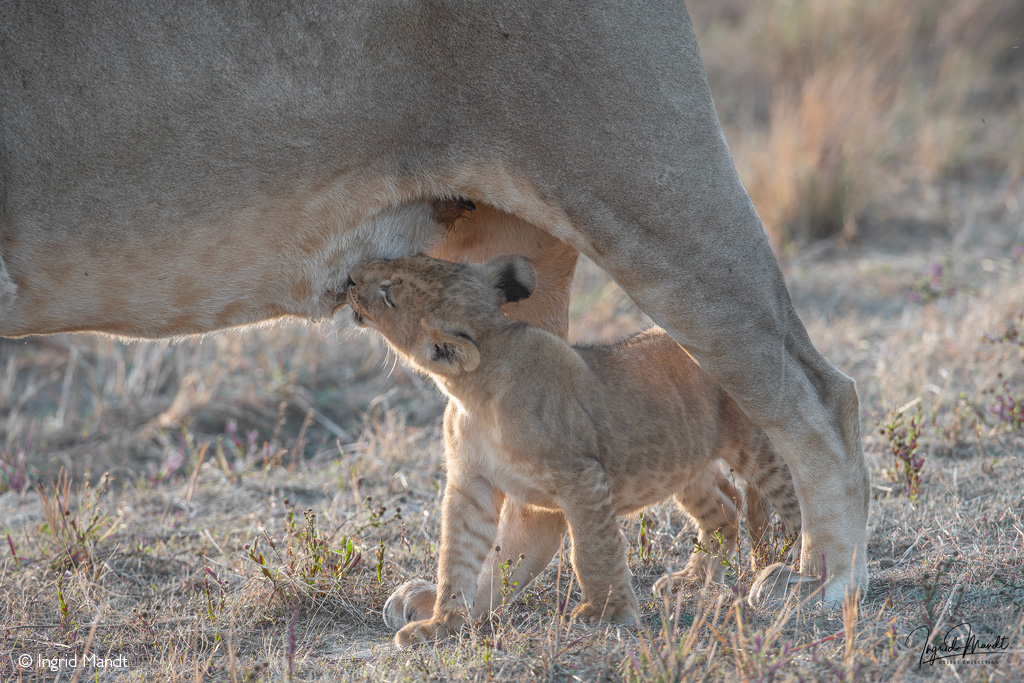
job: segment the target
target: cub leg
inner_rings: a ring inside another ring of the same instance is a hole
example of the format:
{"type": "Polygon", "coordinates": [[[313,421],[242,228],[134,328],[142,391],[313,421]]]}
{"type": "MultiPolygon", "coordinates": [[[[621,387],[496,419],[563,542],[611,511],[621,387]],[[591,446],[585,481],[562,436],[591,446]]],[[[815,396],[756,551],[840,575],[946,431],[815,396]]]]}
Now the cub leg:
{"type": "MultiPolygon", "coordinates": [[[[790,469],[777,453],[766,438],[764,444],[755,461],[752,472],[745,477],[747,481],[747,494],[748,516],[753,520],[752,505],[764,509],[764,503],[770,504],[782,521],[787,535],[800,533],[802,524],[800,506],[790,469]]],[[[751,540],[760,566],[764,566],[774,559],[772,551],[767,547],[767,519],[759,530],[751,523],[751,540]]],[[[799,561],[800,552],[799,535],[796,542],[788,554],[799,561]]]]}
{"type": "MultiPolygon", "coordinates": [[[[529,298],[503,306],[503,310],[512,318],[530,323],[563,338],[567,335],[570,289],[578,254],[576,249],[554,238],[547,232],[515,216],[478,202],[477,209],[449,226],[444,240],[432,246],[429,255],[448,260],[484,263],[496,256],[509,253],[521,254],[530,258],[536,270],[536,286],[529,298]]],[[[508,500],[503,507],[496,545],[503,551],[489,558],[480,577],[472,618],[480,618],[502,602],[500,564],[509,559],[514,566],[520,556],[524,556],[510,580],[516,587],[504,600],[511,601],[545,568],[561,544],[566,526],[562,512],[541,510],[517,505],[508,500]]],[[[395,632],[409,622],[430,619],[436,597],[436,586],[420,578],[402,584],[391,594],[383,610],[384,623],[395,632]]]]}
{"type": "Polygon", "coordinates": [[[489,613],[505,602],[510,603],[545,569],[560,546],[566,529],[565,515],[560,511],[535,508],[506,499],[501,514],[497,545],[498,550],[491,553],[480,576],[473,613],[474,619],[489,613]],[[501,565],[506,562],[513,568],[510,576],[503,580],[501,565]],[[502,591],[507,586],[512,590],[503,597],[502,591]]]}
{"type": "MultiPolygon", "coordinates": [[[[782,520],[787,534],[798,533],[802,530],[802,513],[790,469],[777,455],[773,448],[763,452],[748,483],[748,492],[758,491],[765,501],[771,504],[782,520]]],[[[807,568],[806,558],[800,558],[804,538],[799,537],[788,555],[796,560],[794,568],[790,568],[780,561],[766,567],[761,571],[751,588],[750,599],[752,604],[778,601],[797,588],[805,587],[812,591],[818,584],[818,577],[799,573],[807,568]]],[[[765,561],[773,559],[764,542],[761,551],[765,561]]]]}
{"type": "Polygon", "coordinates": [[[768,534],[770,526],[770,510],[762,499],[758,490],[748,484],[745,493],[745,505],[746,509],[748,534],[751,544],[751,567],[756,570],[769,564],[771,560],[771,553],[768,544],[768,534]]]}
{"type": "Polygon", "coordinates": [[[626,560],[626,546],[616,518],[613,496],[603,467],[596,459],[588,459],[587,463],[566,482],[564,488],[567,492],[563,497],[563,505],[572,542],[572,564],[583,593],[583,602],[573,611],[576,618],[587,622],[604,621],[634,623],[638,614],[638,603],[630,584],[631,577],[626,560]]]}
{"type": "MultiPolygon", "coordinates": [[[[503,603],[511,603],[545,569],[560,546],[566,529],[565,517],[560,511],[540,509],[522,505],[507,499],[501,511],[496,547],[501,551],[491,551],[478,580],[476,596],[471,618],[477,619],[487,615],[503,603]],[[507,577],[507,585],[512,587],[511,592],[503,597],[502,591],[506,584],[502,577],[501,565],[509,561],[513,569],[511,576],[507,577]]],[[[401,585],[389,598],[384,609],[384,621],[388,628],[396,632],[408,622],[429,619],[432,615],[437,592],[435,585],[419,578],[401,585]]]]}
{"type": "MultiPolygon", "coordinates": [[[[720,451],[720,456],[746,483],[746,496],[747,526],[752,548],[752,567],[756,569],[764,567],[777,559],[777,551],[769,546],[770,513],[769,504],[776,510],[784,524],[787,535],[797,533],[798,539],[788,554],[791,559],[799,560],[799,534],[801,527],[801,512],[791,471],[766,435],[759,430],[750,429],[745,433],[737,434],[735,443],[720,451]]],[[[732,408],[740,420],[738,408],[732,408]]]]}
{"type": "Polygon", "coordinates": [[[742,495],[720,470],[716,462],[710,466],[696,479],[675,495],[675,501],[697,526],[700,549],[695,549],[683,570],[662,576],[655,584],[653,590],[656,596],[666,596],[671,586],[689,585],[697,587],[723,579],[724,569],[721,563],[722,555],[731,555],[737,545],[737,505],[742,495]]]}
{"type": "Polygon", "coordinates": [[[421,642],[444,638],[458,631],[467,619],[470,606],[474,603],[478,578],[483,562],[494,543],[502,494],[482,477],[464,474],[453,466],[449,473],[443,504],[442,515],[441,546],[438,573],[438,586],[431,618],[410,622],[396,633],[395,642],[398,647],[407,647],[421,642]]]}

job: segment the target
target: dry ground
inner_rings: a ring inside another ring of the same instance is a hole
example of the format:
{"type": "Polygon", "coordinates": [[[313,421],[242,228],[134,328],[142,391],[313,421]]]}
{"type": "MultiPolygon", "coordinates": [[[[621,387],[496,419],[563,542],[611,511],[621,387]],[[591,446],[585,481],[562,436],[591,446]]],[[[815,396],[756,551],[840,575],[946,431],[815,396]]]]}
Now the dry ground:
{"type": "MultiPolygon", "coordinates": [[[[80,675],[79,680],[191,681],[258,680],[917,680],[1020,680],[1024,667],[1024,426],[1009,405],[1024,403],[1024,67],[1013,46],[1023,24],[1018,6],[1007,2],[859,4],[821,1],[694,6],[694,19],[732,148],[777,246],[799,312],[823,353],[858,382],[873,497],[869,548],[870,589],[858,606],[830,612],[808,605],[775,610],[744,608],[740,599],[752,580],[745,553],[729,562],[726,582],[666,606],[648,597],[655,578],[686,561],[693,533],[679,513],[665,504],[623,524],[643,616],[638,628],[586,627],[565,619],[578,597],[565,564],[550,567],[523,600],[454,641],[404,654],[394,650],[378,614],[391,588],[409,578],[433,576],[441,482],[438,423],[443,401],[430,384],[398,365],[377,340],[342,323],[324,327],[279,326],[169,345],[129,344],[87,335],[0,342],[0,680],[70,681],[76,674],[65,660],[53,671],[39,667],[39,658],[124,657],[80,675]],[[936,644],[957,625],[998,652],[920,662],[928,631],[936,644]],[[891,42],[905,32],[942,53],[893,49],[875,61],[845,52],[861,27],[891,42]],[[920,470],[919,491],[911,497],[913,469],[892,473],[901,433],[920,409],[918,447],[907,459],[920,470]],[[875,124],[835,119],[853,100],[875,124]],[[957,49],[972,55],[967,74],[946,62],[957,49]],[[833,197],[810,213],[794,209],[824,195],[833,197]],[[875,86],[899,96],[859,100],[875,86]],[[830,27],[812,42],[800,37],[809,27],[830,27]],[[962,23],[928,14],[941,5],[962,23]],[[889,6],[893,19],[859,9],[889,6]],[[806,234],[834,234],[810,243],[806,234]]],[[[592,263],[582,263],[574,285],[573,338],[614,338],[646,323],[642,314],[592,263]]]]}

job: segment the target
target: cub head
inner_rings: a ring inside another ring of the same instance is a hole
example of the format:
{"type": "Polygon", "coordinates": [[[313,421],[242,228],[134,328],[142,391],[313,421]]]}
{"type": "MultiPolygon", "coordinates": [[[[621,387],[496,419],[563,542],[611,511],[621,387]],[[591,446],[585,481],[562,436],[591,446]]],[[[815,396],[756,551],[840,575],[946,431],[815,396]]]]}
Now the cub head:
{"type": "Polygon", "coordinates": [[[449,376],[474,370],[480,363],[478,339],[507,325],[508,321],[500,309],[506,303],[520,300],[529,296],[535,285],[535,271],[530,261],[522,256],[500,256],[483,265],[461,264],[416,255],[399,259],[366,261],[351,272],[347,296],[356,324],[379,331],[390,345],[414,364],[429,373],[449,376]]]}

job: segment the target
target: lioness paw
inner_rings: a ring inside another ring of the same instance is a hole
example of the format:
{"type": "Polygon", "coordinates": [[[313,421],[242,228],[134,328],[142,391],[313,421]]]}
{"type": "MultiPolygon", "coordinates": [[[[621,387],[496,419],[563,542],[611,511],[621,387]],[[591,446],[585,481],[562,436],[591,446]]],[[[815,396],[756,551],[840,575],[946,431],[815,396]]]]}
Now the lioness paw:
{"type": "MultiPolygon", "coordinates": [[[[811,601],[816,605],[832,608],[839,608],[856,583],[852,581],[850,571],[831,575],[822,583],[820,575],[811,575],[803,574],[781,563],[777,563],[763,569],[752,586],[747,602],[752,605],[776,605],[791,596],[802,601],[811,601]]],[[[862,596],[863,592],[857,587],[857,595],[862,596]]]]}
{"type": "Polygon", "coordinates": [[[398,631],[395,637],[395,644],[400,650],[437,640],[445,639],[454,633],[458,628],[440,619],[427,619],[429,620],[415,621],[407,624],[398,631]]]}
{"type": "Polygon", "coordinates": [[[777,563],[767,566],[759,573],[752,586],[748,598],[748,603],[752,605],[773,606],[783,601],[791,595],[795,595],[797,599],[802,600],[810,596],[821,587],[820,577],[810,576],[798,572],[782,563],[777,563]]]}
{"type": "Polygon", "coordinates": [[[397,631],[410,622],[426,620],[432,616],[436,593],[436,586],[419,578],[407,582],[398,587],[388,599],[383,609],[383,617],[385,625],[392,631],[397,631]]]}

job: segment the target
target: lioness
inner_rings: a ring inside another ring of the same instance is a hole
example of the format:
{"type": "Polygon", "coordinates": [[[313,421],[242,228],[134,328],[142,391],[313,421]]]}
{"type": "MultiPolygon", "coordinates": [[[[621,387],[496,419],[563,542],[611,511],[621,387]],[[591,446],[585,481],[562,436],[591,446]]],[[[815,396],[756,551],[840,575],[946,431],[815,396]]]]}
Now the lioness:
{"type": "Polygon", "coordinates": [[[353,270],[347,296],[357,324],[377,330],[413,366],[430,376],[451,399],[445,413],[444,432],[448,479],[444,496],[438,588],[430,613],[405,602],[408,592],[422,583],[398,591],[385,609],[387,622],[394,627],[413,617],[395,636],[399,647],[446,635],[461,627],[477,597],[477,583],[486,557],[494,546],[503,499],[563,514],[572,539],[572,562],[584,596],[575,613],[580,619],[631,622],[637,617],[637,600],[631,589],[624,542],[615,519],[672,496],[696,524],[704,551],[695,551],[684,570],[661,578],[654,588],[660,593],[673,583],[719,579],[724,569],[712,553],[732,551],[736,544],[736,491],[722,473],[716,459],[722,459],[748,483],[749,515],[756,544],[763,535],[765,520],[760,498],[775,506],[790,531],[800,530],[800,510],[789,469],[776,453],[766,435],[743,414],[733,400],[661,329],[653,328],[613,345],[571,346],[555,335],[506,317],[500,306],[529,297],[536,278],[532,263],[520,256],[497,257],[484,265],[457,264],[421,256],[369,262],[353,270]]]}
{"type": "MultiPolygon", "coordinates": [[[[423,251],[461,261],[517,252],[535,259],[538,292],[508,314],[563,331],[573,255],[583,252],[617,281],[633,300],[691,354],[778,447],[793,475],[803,511],[801,573],[781,567],[759,577],[757,596],[816,590],[831,604],[868,585],[866,545],[870,487],[861,444],[856,385],[815,350],[794,308],[758,216],[736,173],[707,82],[693,29],[683,0],[652,3],[464,0],[323,0],[157,3],[80,0],[73,3],[0,2],[0,337],[90,330],[134,337],[177,337],[287,316],[318,319],[333,314],[353,266],[366,259],[399,257],[423,251]],[[453,239],[440,240],[429,206],[454,197],[469,198],[479,209],[453,239]]],[[[529,564],[545,564],[562,531],[544,513],[510,504],[503,507],[499,544],[529,564]]]]}

